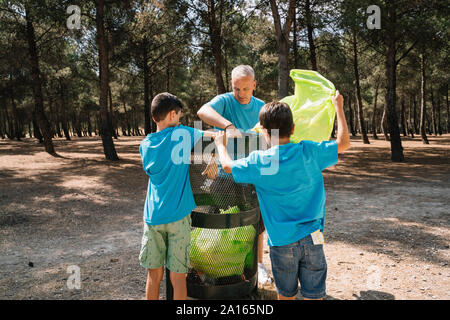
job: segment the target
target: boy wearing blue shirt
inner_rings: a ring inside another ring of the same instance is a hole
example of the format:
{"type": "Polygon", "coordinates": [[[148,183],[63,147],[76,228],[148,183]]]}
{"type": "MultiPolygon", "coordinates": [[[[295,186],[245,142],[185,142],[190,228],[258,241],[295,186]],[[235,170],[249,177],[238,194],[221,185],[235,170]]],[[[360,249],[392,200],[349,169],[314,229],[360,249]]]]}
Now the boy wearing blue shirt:
{"type": "Polygon", "coordinates": [[[279,102],[268,103],[261,109],[259,117],[265,139],[271,148],[264,151],[254,151],[246,158],[232,161],[226,150],[226,136],[219,132],[215,138],[220,161],[225,172],[232,173],[234,180],[238,183],[254,183],[258,197],[262,216],[267,232],[272,268],[279,299],[294,299],[298,291],[298,281],[300,281],[302,296],[307,299],[321,299],[326,295],[325,284],[327,269],[323,248],[323,235],[325,211],[325,192],[322,171],[326,168],[336,164],[338,160],[338,154],[346,150],[350,145],[348,130],[343,109],[343,99],[338,90],[332,100],[336,110],[338,126],[337,140],[318,143],[310,141],[302,141],[297,144],[290,143],[289,138],[294,131],[292,112],[287,104],[279,102]]]}
{"type": "Polygon", "coordinates": [[[168,93],[160,93],[153,99],[151,107],[152,116],[157,125],[157,132],[147,135],[140,145],[140,152],[144,169],[149,177],[148,187],[144,210],[144,233],[139,257],[141,265],[148,270],[146,289],[146,298],[150,300],[157,300],[159,296],[159,290],[164,271],[164,264],[170,271],[170,279],[174,288],[173,296],[174,300],[183,300],[187,298],[186,275],[189,265],[190,237],[191,226],[190,213],[196,207],[189,179],[189,166],[191,150],[203,135],[211,137],[215,134],[208,132],[203,132],[193,128],[180,125],[180,121],[182,105],[175,95],[168,93]]]}

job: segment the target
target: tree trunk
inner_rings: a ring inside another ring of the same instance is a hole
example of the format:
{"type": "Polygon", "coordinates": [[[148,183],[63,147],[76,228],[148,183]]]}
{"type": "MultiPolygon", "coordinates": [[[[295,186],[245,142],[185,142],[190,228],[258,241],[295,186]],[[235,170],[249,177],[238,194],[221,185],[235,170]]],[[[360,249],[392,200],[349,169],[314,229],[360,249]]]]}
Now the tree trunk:
{"type": "Polygon", "coordinates": [[[10,77],[10,85],[11,83],[10,89],[10,93],[11,103],[13,114],[13,129],[12,136],[14,137],[19,141],[21,141],[21,133],[19,129],[19,125],[18,123],[19,119],[19,115],[17,109],[16,103],[15,103],[13,86],[12,81],[12,74],[10,77]]]}
{"type": "Polygon", "coordinates": [[[281,22],[277,4],[276,5],[276,0],[270,0],[270,3],[274,21],[276,39],[277,43],[278,51],[278,98],[281,99],[288,95],[289,79],[288,54],[289,56],[289,39],[290,31],[295,14],[295,0],[289,0],[289,6],[287,15],[286,20],[282,28],[281,22]]]}
{"type": "MultiPolygon", "coordinates": [[[[1,104],[0,107],[0,135],[2,139],[5,139],[6,129],[6,123],[5,118],[2,111],[1,104]]],[[[3,98],[1,102],[0,100],[0,103],[4,102],[4,100],[3,98]]],[[[30,136],[31,138],[31,135],[30,136]]]]}
{"type": "Polygon", "coordinates": [[[357,33],[353,32],[353,54],[354,52],[353,59],[354,72],[355,80],[355,93],[357,104],[358,116],[358,120],[361,134],[364,144],[370,144],[366,131],[364,123],[364,118],[362,102],[360,91],[360,82],[358,66],[357,43],[356,34],[357,33]]]}
{"type": "Polygon", "coordinates": [[[2,102],[4,106],[5,117],[6,123],[5,128],[5,132],[7,136],[10,140],[14,139],[14,134],[13,125],[12,123],[9,115],[7,102],[6,97],[3,96],[2,98],[2,102]]]}
{"type": "Polygon", "coordinates": [[[34,110],[32,113],[33,132],[35,138],[38,139],[39,143],[43,143],[43,137],[40,131],[40,129],[38,123],[36,119],[36,114],[34,110]]]}
{"type": "MultiPolygon", "coordinates": [[[[149,81],[149,89],[150,101],[152,101],[154,97],[153,84],[152,78],[150,76],[149,81]]],[[[157,130],[156,122],[153,120],[151,110],[150,111],[150,122],[151,128],[150,132],[156,132],[157,130]]]]}
{"type": "Polygon", "coordinates": [[[27,119],[28,123],[27,125],[28,129],[29,138],[32,138],[33,137],[32,132],[32,128],[31,130],[32,126],[32,122],[29,118],[27,119]]]}
{"type": "Polygon", "coordinates": [[[297,23],[297,14],[295,13],[293,21],[293,52],[294,68],[297,69],[299,68],[298,59],[298,47],[297,30],[298,32],[297,23]]]}
{"type": "MultiPolygon", "coordinates": [[[[151,115],[150,117],[151,109],[149,95],[149,80],[148,59],[147,50],[148,44],[147,39],[144,39],[143,44],[143,63],[144,85],[144,127],[145,135],[151,134],[151,115]]],[[[124,107],[128,125],[129,127],[128,117],[126,113],[126,107],[124,101],[124,107]]],[[[131,130],[128,129],[129,135],[131,130]]]]}
{"type": "Polygon", "coordinates": [[[99,136],[100,134],[100,122],[101,124],[100,115],[100,111],[96,111],[95,114],[94,129],[96,136],[99,136]]]}
{"type": "MultiPolygon", "coordinates": [[[[221,94],[226,93],[226,91],[222,75],[222,65],[223,59],[222,50],[221,21],[222,19],[220,15],[219,21],[217,21],[215,1],[213,0],[209,0],[208,8],[209,28],[209,32],[211,43],[211,48],[215,63],[214,68],[217,90],[217,94],[221,94]]],[[[223,1],[220,2],[219,16],[222,12],[223,1]]]]}
{"type": "Polygon", "coordinates": [[[408,109],[408,114],[409,118],[408,125],[408,130],[411,135],[411,138],[414,138],[415,128],[414,126],[412,117],[413,115],[412,107],[413,103],[413,100],[410,96],[410,99],[408,109]]]}
{"type": "Polygon", "coordinates": [[[97,41],[99,53],[99,62],[100,94],[100,100],[99,98],[101,125],[100,132],[105,156],[107,160],[119,160],[117,155],[112,137],[112,129],[108,120],[108,103],[107,99],[108,97],[109,75],[108,56],[106,38],[104,24],[104,0],[96,0],[96,14],[97,36],[97,41]]]}
{"type": "Polygon", "coordinates": [[[446,85],[446,99],[447,115],[447,133],[450,133],[450,116],[448,93],[448,82],[446,85]]]}
{"type": "Polygon", "coordinates": [[[288,58],[289,46],[287,41],[283,37],[279,41],[280,45],[279,46],[279,58],[278,62],[279,76],[278,84],[279,88],[278,94],[278,98],[281,99],[289,95],[289,89],[288,91],[289,83],[289,75],[288,58]]]}
{"type": "Polygon", "coordinates": [[[309,46],[309,54],[312,70],[318,71],[317,70],[316,50],[313,35],[313,31],[314,29],[312,24],[311,7],[310,0],[305,0],[305,17],[307,29],[308,42],[309,46]]]}
{"type": "Polygon", "coordinates": [[[87,129],[89,137],[92,137],[92,127],[90,113],[91,112],[87,111],[87,129]]]}
{"type": "Polygon", "coordinates": [[[348,101],[349,113],[349,118],[348,116],[349,121],[349,125],[351,133],[353,137],[356,135],[354,124],[353,110],[351,104],[352,106],[352,94],[350,94],[349,97],[348,101]]]}
{"type": "Polygon", "coordinates": [[[420,132],[422,140],[424,144],[429,144],[426,134],[425,127],[426,108],[425,95],[426,86],[425,67],[425,61],[424,54],[423,52],[420,56],[421,81],[421,100],[420,121],[420,132]]]}
{"type": "Polygon", "coordinates": [[[47,90],[48,101],[49,115],[49,119],[48,119],[53,132],[53,134],[52,138],[55,138],[57,134],[55,124],[55,118],[56,116],[55,111],[53,108],[53,102],[47,90]]]}
{"type": "Polygon", "coordinates": [[[171,58],[169,55],[167,58],[166,79],[166,92],[170,92],[170,85],[171,67],[171,58]]]}
{"type": "Polygon", "coordinates": [[[52,140],[53,133],[49,122],[45,114],[42,90],[42,82],[40,74],[38,54],[35,39],[35,33],[28,5],[26,5],[26,23],[27,37],[30,61],[33,86],[33,91],[35,106],[35,111],[37,122],[41,131],[42,131],[44,147],[46,152],[52,155],[56,155],[56,154],[52,140]]]}
{"type": "Polygon", "coordinates": [[[431,82],[430,94],[431,92],[431,117],[432,115],[431,123],[434,136],[437,136],[436,116],[436,110],[434,96],[433,84],[431,82]]]}
{"type": "Polygon", "coordinates": [[[426,130],[428,134],[428,135],[432,135],[433,131],[432,133],[432,127],[429,114],[427,112],[425,116],[426,120],[426,130]]]}
{"type": "Polygon", "coordinates": [[[81,112],[78,112],[76,107],[75,109],[74,107],[73,114],[73,124],[74,130],[76,135],[81,138],[82,137],[81,122],[81,112]]]}
{"type": "Polygon", "coordinates": [[[118,121],[119,117],[119,113],[118,111],[114,111],[115,127],[115,136],[118,137],[120,136],[119,131],[119,123],[118,121]]]}
{"type": "Polygon", "coordinates": [[[400,117],[401,131],[404,137],[408,136],[407,135],[406,119],[405,115],[406,111],[405,110],[405,105],[404,98],[402,95],[401,104],[401,112],[400,117]]]}
{"type": "Polygon", "coordinates": [[[0,108],[0,137],[3,139],[5,139],[4,127],[4,123],[2,113],[0,108]]]}
{"type": "Polygon", "coordinates": [[[414,95],[413,98],[413,123],[414,133],[416,134],[420,133],[418,132],[417,119],[417,106],[416,95],[414,95]]]}
{"type": "Polygon", "coordinates": [[[231,40],[229,44],[225,46],[224,51],[224,59],[225,77],[225,86],[226,92],[230,92],[230,84],[229,73],[230,75],[229,66],[229,56],[228,52],[232,52],[232,47],[231,49],[232,44],[231,40]]]}
{"type": "MultiPolygon", "coordinates": [[[[128,136],[131,136],[131,127],[129,117],[126,106],[126,102],[124,100],[123,102],[124,110],[126,123],[127,127],[127,130],[128,136]]],[[[146,135],[148,134],[146,131],[146,135]]]]}
{"type": "Polygon", "coordinates": [[[70,141],[71,140],[70,133],[68,127],[67,108],[67,106],[65,100],[65,86],[61,81],[60,86],[60,94],[61,102],[62,122],[62,126],[65,137],[67,141],[70,141]]]}
{"type": "Polygon", "coordinates": [[[382,132],[385,138],[385,141],[390,141],[389,134],[388,135],[387,121],[386,112],[386,108],[387,107],[383,106],[383,113],[381,121],[381,126],[382,132]]]}
{"type": "Polygon", "coordinates": [[[110,62],[110,58],[114,53],[114,44],[106,32],[104,32],[105,37],[106,49],[106,64],[108,72],[107,71],[108,93],[109,108],[108,117],[109,125],[111,133],[114,139],[118,139],[118,135],[116,133],[116,129],[117,123],[113,109],[112,92],[111,93],[110,80],[110,73],[109,68],[110,62]]]}
{"type": "Polygon", "coordinates": [[[439,89],[437,92],[437,102],[436,106],[437,120],[437,124],[438,134],[441,135],[442,135],[441,117],[441,110],[440,102],[441,104],[439,89]]]}
{"type": "Polygon", "coordinates": [[[55,129],[56,133],[59,138],[62,138],[63,136],[61,132],[61,121],[62,123],[61,116],[61,108],[60,104],[56,103],[56,114],[55,129]]]}
{"type": "Polygon", "coordinates": [[[379,77],[376,82],[375,92],[374,101],[373,111],[372,118],[372,123],[373,137],[374,139],[378,139],[377,132],[376,118],[377,108],[377,102],[379,86],[379,77]]]}
{"type": "Polygon", "coordinates": [[[133,123],[133,135],[138,136],[140,135],[140,132],[138,127],[137,114],[136,105],[132,105],[133,123]]]}
{"type": "Polygon", "coordinates": [[[112,134],[114,138],[114,139],[118,139],[118,137],[115,130],[116,129],[116,125],[117,123],[114,115],[112,98],[112,94],[111,89],[109,83],[108,84],[108,88],[109,106],[109,114],[108,112],[109,118],[110,126],[112,134]]]}
{"type": "Polygon", "coordinates": [[[386,106],[387,120],[389,131],[391,146],[391,160],[395,162],[400,162],[404,161],[403,151],[398,124],[398,120],[396,110],[396,55],[396,42],[395,38],[396,14],[395,1],[387,1],[387,19],[386,42],[387,49],[386,54],[386,77],[387,81],[386,96],[386,106]]]}

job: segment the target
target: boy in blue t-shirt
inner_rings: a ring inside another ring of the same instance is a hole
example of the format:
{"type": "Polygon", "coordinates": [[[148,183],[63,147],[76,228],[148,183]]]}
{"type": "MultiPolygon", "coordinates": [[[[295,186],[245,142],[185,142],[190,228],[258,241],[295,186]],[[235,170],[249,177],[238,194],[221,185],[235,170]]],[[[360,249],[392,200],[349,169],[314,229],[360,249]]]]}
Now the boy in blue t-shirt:
{"type": "Polygon", "coordinates": [[[272,268],[279,299],[294,299],[298,291],[298,281],[300,281],[302,296],[307,299],[321,299],[326,295],[325,284],[327,269],[323,248],[323,235],[325,212],[325,192],[322,171],[326,168],[336,164],[338,160],[338,154],[346,150],[350,145],[348,130],[343,109],[343,98],[337,91],[333,101],[337,114],[338,129],[336,141],[325,141],[318,143],[306,140],[296,144],[290,143],[290,136],[294,131],[292,112],[287,104],[279,102],[268,103],[260,110],[259,117],[265,139],[271,148],[264,151],[254,151],[246,158],[232,161],[226,150],[226,135],[218,133],[215,138],[220,161],[225,172],[232,173],[234,180],[238,183],[254,183],[258,197],[262,216],[267,232],[272,268]]]}
{"type": "Polygon", "coordinates": [[[190,213],[196,207],[189,179],[189,166],[191,150],[198,141],[204,136],[213,137],[214,133],[201,131],[193,128],[180,125],[180,121],[182,105],[175,95],[168,93],[160,93],[153,99],[151,107],[152,116],[157,125],[157,132],[147,135],[140,145],[140,152],[144,169],[149,177],[148,187],[144,210],[144,233],[139,257],[141,265],[148,270],[146,289],[146,299],[157,300],[159,297],[159,290],[164,271],[164,263],[170,271],[170,279],[174,288],[173,298],[182,300],[187,298],[186,275],[189,265],[190,237],[191,226],[190,213]]]}

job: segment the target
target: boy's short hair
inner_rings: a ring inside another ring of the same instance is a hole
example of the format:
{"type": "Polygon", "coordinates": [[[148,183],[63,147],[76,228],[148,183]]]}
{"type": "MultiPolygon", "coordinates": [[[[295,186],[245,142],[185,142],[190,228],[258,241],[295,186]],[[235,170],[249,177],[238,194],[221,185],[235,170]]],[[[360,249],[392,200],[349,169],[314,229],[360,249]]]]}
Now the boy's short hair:
{"type": "Polygon", "coordinates": [[[167,92],[163,92],[155,96],[151,104],[151,111],[153,119],[158,122],[164,119],[170,111],[174,110],[177,112],[183,108],[182,104],[175,95],[171,94],[167,92]]]}
{"type": "Polygon", "coordinates": [[[293,117],[292,112],[290,108],[286,103],[277,101],[273,101],[264,105],[261,109],[259,115],[259,119],[260,123],[264,128],[268,130],[269,135],[271,135],[271,129],[279,129],[279,137],[290,137],[293,127],[293,117]]]}

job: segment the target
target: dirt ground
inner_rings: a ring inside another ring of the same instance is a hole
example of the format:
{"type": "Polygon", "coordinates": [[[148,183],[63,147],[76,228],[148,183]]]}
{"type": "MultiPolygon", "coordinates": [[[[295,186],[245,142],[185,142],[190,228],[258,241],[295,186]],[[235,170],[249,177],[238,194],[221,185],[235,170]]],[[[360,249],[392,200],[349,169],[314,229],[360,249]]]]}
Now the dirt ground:
{"type": "MultiPolygon", "coordinates": [[[[138,257],[142,233],[142,213],[148,180],[141,166],[138,147],[142,137],[120,137],[115,143],[121,162],[109,162],[104,159],[100,138],[74,138],[72,142],[59,139],[54,141],[59,157],[51,157],[32,138],[21,141],[0,140],[0,299],[144,299],[146,272],[139,264],[138,257]],[[81,289],[68,288],[73,276],[71,266],[79,267],[81,278],[81,289]]],[[[450,299],[450,268],[449,264],[450,226],[450,135],[430,136],[430,145],[425,145],[417,138],[403,140],[405,163],[390,162],[390,143],[383,140],[371,140],[371,145],[364,145],[359,138],[352,139],[352,148],[341,157],[337,165],[324,171],[327,196],[325,231],[325,251],[328,266],[327,299],[450,299]]],[[[277,293],[272,285],[258,289],[258,299],[273,299],[277,293]]],[[[269,270],[271,265],[266,242],[263,260],[269,270]]],[[[161,298],[165,298],[165,287],[161,286],[161,298]]]]}

